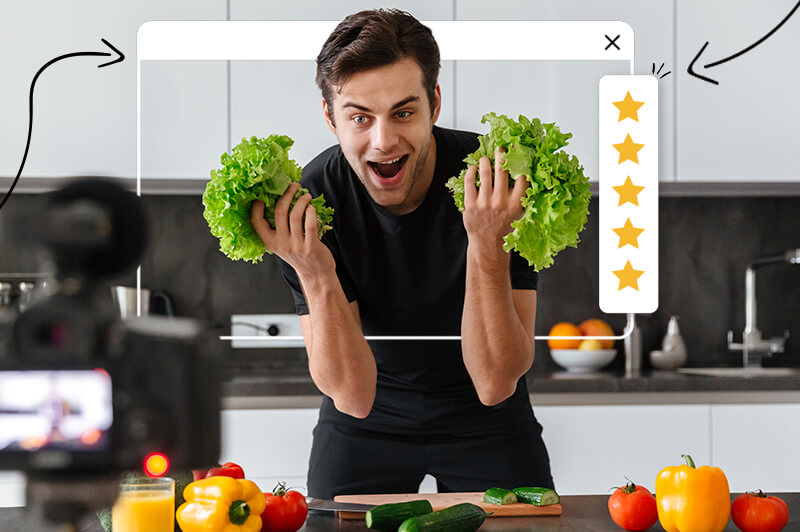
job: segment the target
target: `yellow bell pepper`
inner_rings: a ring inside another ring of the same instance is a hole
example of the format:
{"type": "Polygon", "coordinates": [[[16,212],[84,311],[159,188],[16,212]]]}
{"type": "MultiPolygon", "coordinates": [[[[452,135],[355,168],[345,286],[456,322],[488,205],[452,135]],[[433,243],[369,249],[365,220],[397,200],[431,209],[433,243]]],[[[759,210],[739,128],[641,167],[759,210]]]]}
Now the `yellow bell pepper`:
{"type": "Polygon", "coordinates": [[[702,466],[697,469],[690,455],[682,455],[686,461],[686,465],[665,467],[657,476],[655,485],[658,516],[662,527],[668,532],[721,532],[726,526],[729,519],[731,506],[729,487],[726,476],[718,467],[702,466]]]}
{"type": "Polygon", "coordinates": [[[261,515],[265,508],[265,496],[255,483],[249,480],[221,476],[203,479],[190,483],[184,490],[185,503],[178,508],[175,515],[182,532],[259,532],[262,526],[261,515]]]}

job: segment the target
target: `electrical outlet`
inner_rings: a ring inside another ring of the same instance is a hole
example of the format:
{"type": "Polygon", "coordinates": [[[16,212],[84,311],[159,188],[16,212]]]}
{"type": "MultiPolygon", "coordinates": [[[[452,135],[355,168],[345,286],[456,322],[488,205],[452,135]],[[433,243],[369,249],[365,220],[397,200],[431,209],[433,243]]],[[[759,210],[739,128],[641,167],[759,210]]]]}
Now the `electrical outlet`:
{"type": "Polygon", "coordinates": [[[295,314],[265,314],[261,315],[232,315],[231,324],[232,348],[301,348],[305,345],[303,340],[299,317],[295,314]]]}

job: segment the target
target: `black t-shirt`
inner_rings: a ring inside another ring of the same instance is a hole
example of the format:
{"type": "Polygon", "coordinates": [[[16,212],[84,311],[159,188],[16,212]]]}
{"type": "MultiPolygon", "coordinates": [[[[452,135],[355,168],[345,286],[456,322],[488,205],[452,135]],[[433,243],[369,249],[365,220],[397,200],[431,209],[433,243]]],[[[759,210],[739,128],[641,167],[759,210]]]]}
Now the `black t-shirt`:
{"type": "MultiPolygon", "coordinates": [[[[478,148],[477,134],[434,127],[437,154],[433,180],[426,196],[418,208],[405,215],[393,215],[374,202],[351,168],[338,145],[325,150],[304,168],[301,183],[315,197],[323,193],[326,203],[335,209],[331,230],[323,236],[323,242],[329,247],[336,262],[337,274],[348,302],[357,300],[364,334],[368,336],[459,336],[465,291],[467,237],[462,218],[445,183],[465,167],[464,157],[478,148]]],[[[380,340],[369,342],[377,364],[377,392],[372,411],[367,418],[360,420],[337,411],[329,397],[324,398],[319,420],[394,432],[437,433],[464,429],[467,420],[468,430],[487,429],[533,419],[524,378],[520,379],[515,395],[498,405],[489,408],[481,404],[463,362],[460,340],[380,340]]],[[[510,260],[511,284],[514,289],[536,289],[538,275],[515,251],[510,260]]],[[[296,274],[292,267],[278,258],[284,276],[291,287],[298,315],[308,314],[308,308],[296,274]]]]}

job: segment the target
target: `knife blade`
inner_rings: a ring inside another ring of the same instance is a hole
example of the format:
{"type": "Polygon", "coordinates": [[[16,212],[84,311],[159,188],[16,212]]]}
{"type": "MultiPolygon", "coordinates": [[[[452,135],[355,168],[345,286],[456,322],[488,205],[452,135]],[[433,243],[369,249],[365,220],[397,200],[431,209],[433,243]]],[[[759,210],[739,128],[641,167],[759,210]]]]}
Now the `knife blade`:
{"type": "Polygon", "coordinates": [[[339,511],[344,512],[361,512],[365,513],[376,505],[365,504],[336,502],[336,501],[324,499],[319,499],[311,497],[306,498],[309,510],[328,511],[335,512],[339,511]]]}

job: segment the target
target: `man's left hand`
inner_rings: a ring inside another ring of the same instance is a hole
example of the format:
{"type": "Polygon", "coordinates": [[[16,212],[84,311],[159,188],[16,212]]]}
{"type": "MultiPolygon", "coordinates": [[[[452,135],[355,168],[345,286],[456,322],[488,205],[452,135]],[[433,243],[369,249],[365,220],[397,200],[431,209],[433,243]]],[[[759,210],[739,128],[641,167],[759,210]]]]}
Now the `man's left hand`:
{"type": "Polygon", "coordinates": [[[509,188],[509,173],[502,168],[504,150],[498,149],[495,153],[495,167],[492,173],[490,158],[484,156],[479,161],[479,169],[474,166],[468,168],[465,179],[463,222],[471,245],[476,245],[481,249],[493,250],[502,247],[503,237],[511,231],[511,223],[522,215],[521,199],[528,185],[528,181],[523,175],[516,179],[513,188],[509,188]],[[479,171],[480,187],[476,187],[476,176],[479,171]]]}

